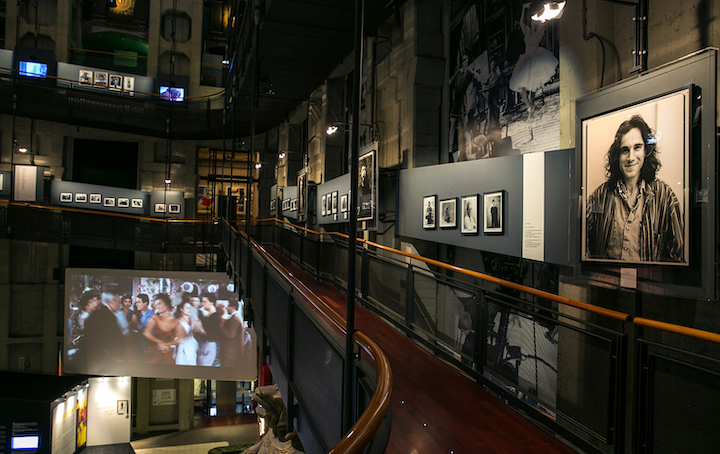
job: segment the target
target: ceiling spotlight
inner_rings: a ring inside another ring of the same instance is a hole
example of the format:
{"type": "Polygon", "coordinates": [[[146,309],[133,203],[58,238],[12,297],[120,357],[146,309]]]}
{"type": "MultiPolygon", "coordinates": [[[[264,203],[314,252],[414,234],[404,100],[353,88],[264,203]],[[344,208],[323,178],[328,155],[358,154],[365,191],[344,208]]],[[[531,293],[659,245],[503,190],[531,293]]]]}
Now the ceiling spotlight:
{"type": "Polygon", "coordinates": [[[326,131],[327,135],[331,135],[338,131],[338,129],[339,129],[337,125],[330,125],[327,129],[326,131]]]}
{"type": "Polygon", "coordinates": [[[543,23],[549,20],[555,19],[559,19],[562,15],[564,8],[566,4],[566,1],[553,1],[551,2],[545,2],[543,6],[543,10],[539,13],[534,14],[531,18],[535,21],[538,21],[543,23]]]}
{"type": "Polygon", "coordinates": [[[19,153],[27,153],[28,151],[27,147],[19,147],[18,150],[19,153]]]}
{"type": "Polygon", "coordinates": [[[171,184],[171,180],[170,178],[166,178],[165,180],[165,184],[171,184]]]}
{"type": "Polygon", "coordinates": [[[286,155],[284,151],[282,151],[278,154],[278,158],[281,159],[285,158],[285,154],[286,155]]]}
{"type": "Polygon", "coordinates": [[[227,65],[226,66],[230,64],[230,61],[226,59],[225,59],[223,60],[222,60],[221,64],[223,65],[227,65]]]}
{"type": "Polygon", "coordinates": [[[258,162],[258,163],[255,164],[255,169],[260,169],[262,166],[262,164],[258,162]]]}

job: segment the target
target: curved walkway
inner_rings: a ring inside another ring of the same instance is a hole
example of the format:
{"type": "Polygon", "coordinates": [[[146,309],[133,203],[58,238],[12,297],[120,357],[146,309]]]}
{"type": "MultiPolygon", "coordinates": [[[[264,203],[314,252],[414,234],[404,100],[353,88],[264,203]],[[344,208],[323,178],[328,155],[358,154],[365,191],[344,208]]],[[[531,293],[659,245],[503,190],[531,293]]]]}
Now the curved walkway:
{"type": "MultiPolygon", "coordinates": [[[[485,391],[481,387],[415,344],[396,330],[361,306],[356,305],[355,328],[367,335],[377,343],[389,359],[393,373],[392,416],[392,428],[386,454],[430,454],[449,453],[458,454],[481,453],[572,453],[573,451],[485,391]]],[[[267,247],[268,251],[339,314],[346,317],[346,295],[330,285],[318,281],[293,264],[273,248],[267,247]]]]}

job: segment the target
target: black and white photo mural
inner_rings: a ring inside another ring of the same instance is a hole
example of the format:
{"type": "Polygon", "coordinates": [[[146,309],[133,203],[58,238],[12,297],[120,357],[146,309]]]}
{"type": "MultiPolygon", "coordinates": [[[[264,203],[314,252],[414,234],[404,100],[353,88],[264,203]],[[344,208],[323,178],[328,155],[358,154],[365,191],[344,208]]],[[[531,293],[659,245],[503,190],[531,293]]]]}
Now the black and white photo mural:
{"type": "Polygon", "coordinates": [[[532,3],[515,0],[508,1],[490,0],[481,1],[453,0],[451,4],[450,68],[449,93],[450,112],[448,148],[451,162],[471,160],[499,156],[554,150],[559,148],[560,121],[558,20],[543,23],[532,20],[532,3]]]}

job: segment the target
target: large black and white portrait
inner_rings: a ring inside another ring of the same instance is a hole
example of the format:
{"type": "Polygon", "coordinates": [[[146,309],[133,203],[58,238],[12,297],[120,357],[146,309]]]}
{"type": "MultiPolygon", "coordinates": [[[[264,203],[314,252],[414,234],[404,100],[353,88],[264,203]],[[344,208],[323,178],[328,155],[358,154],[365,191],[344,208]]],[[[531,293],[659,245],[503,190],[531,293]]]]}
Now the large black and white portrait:
{"type": "Polygon", "coordinates": [[[298,212],[298,220],[304,220],[305,216],[307,200],[307,186],[308,176],[306,171],[297,176],[298,198],[298,204],[297,208],[298,212]]]}
{"type": "Polygon", "coordinates": [[[666,264],[688,264],[688,256],[689,150],[690,90],[686,89],[674,93],[582,121],[583,183],[583,200],[582,259],[588,261],[666,264]]]}
{"type": "Polygon", "coordinates": [[[439,212],[438,227],[447,229],[454,228],[457,226],[457,198],[452,198],[450,199],[444,199],[439,202],[439,212]]]}
{"type": "MultiPolygon", "coordinates": [[[[375,150],[373,147],[370,151],[359,157],[358,166],[358,220],[370,220],[374,219],[376,190],[377,184],[375,150]]],[[[338,210],[333,210],[334,214],[338,210]]],[[[365,148],[372,147],[371,145],[365,148]]]]}
{"type": "Polygon", "coordinates": [[[321,216],[326,216],[326,201],[327,195],[325,194],[324,193],[321,197],[321,216]]]}
{"type": "Polygon", "coordinates": [[[450,41],[451,73],[449,81],[450,105],[448,132],[450,160],[454,162],[558,149],[560,144],[559,49],[558,21],[538,22],[531,19],[534,3],[523,0],[491,1],[469,0],[452,0],[450,5],[451,13],[451,32],[450,41]]]}
{"type": "Polygon", "coordinates": [[[461,233],[465,235],[474,235],[478,234],[478,194],[463,196],[461,199],[462,220],[461,227],[461,233]]]}
{"type": "Polygon", "coordinates": [[[437,224],[436,223],[436,205],[437,197],[438,196],[434,195],[423,197],[422,206],[423,206],[422,211],[423,216],[422,223],[424,229],[435,229],[437,224]]]}
{"type": "Polygon", "coordinates": [[[494,191],[496,192],[485,193],[483,196],[483,211],[484,215],[483,226],[483,232],[487,234],[504,234],[504,191],[494,191]]]}

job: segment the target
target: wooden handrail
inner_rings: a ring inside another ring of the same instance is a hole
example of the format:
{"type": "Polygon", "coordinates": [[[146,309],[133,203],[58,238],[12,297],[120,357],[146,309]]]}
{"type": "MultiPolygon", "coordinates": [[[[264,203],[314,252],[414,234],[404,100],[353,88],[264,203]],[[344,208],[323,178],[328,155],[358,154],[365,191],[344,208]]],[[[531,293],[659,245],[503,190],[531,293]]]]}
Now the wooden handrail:
{"type": "MultiPolygon", "coordinates": [[[[560,304],[566,305],[582,309],[586,311],[618,320],[624,322],[629,320],[630,315],[622,312],[604,308],[567,298],[548,292],[536,289],[492,276],[452,265],[436,260],[427,258],[402,251],[363,239],[358,238],[357,242],[366,244],[385,251],[424,262],[428,264],[489,282],[508,288],[526,293],[537,297],[554,301],[560,304]]],[[[338,236],[349,239],[347,235],[335,232],[317,232],[294,225],[286,221],[275,218],[268,218],[257,221],[261,222],[270,220],[291,225],[295,228],[305,231],[320,235],[325,235],[338,236]]]]}
{"type": "Polygon", "coordinates": [[[713,333],[702,330],[682,326],[639,317],[636,317],[632,320],[635,325],[652,328],[668,332],[682,335],[711,342],[720,344],[720,334],[713,333]]]}
{"type": "MultiPolygon", "coordinates": [[[[377,344],[366,335],[358,331],[354,331],[353,338],[375,361],[377,373],[375,388],[372,397],[365,410],[352,427],[343,437],[328,453],[333,454],[361,454],[371,442],[384,419],[390,404],[390,400],[392,392],[392,372],[389,361],[377,344]]],[[[301,281],[292,274],[260,245],[250,238],[250,243],[254,249],[258,250],[265,259],[293,288],[304,300],[330,320],[346,335],[347,331],[346,321],[330,307],[301,281]]],[[[247,239],[245,232],[240,232],[224,220],[233,233],[242,235],[247,239]]]]}

